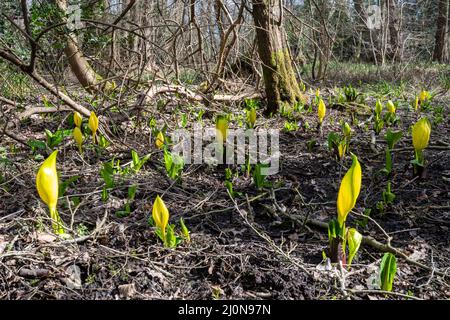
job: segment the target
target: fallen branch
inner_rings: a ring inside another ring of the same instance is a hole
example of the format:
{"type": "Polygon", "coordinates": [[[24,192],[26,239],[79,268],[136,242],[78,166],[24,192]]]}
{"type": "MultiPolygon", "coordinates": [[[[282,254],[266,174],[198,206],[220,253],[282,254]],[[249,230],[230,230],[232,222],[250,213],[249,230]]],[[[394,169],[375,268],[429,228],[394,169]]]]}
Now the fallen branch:
{"type": "Polygon", "coordinates": [[[24,145],[25,146],[30,147],[27,143],[27,141],[26,140],[22,138],[5,128],[4,128],[1,133],[18,142],[24,145]]]}
{"type": "Polygon", "coordinates": [[[13,101],[4,97],[0,96],[0,102],[2,102],[9,105],[14,106],[17,104],[13,101]]]}
{"type": "Polygon", "coordinates": [[[4,59],[14,65],[21,70],[21,71],[29,76],[47,90],[55,96],[59,98],[67,105],[74,110],[79,112],[84,115],[88,117],[90,116],[90,112],[88,109],[77,103],[67,95],[62,92],[55,86],[51,84],[47,81],[40,75],[36,71],[31,69],[30,66],[26,65],[14,55],[10,52],[0,49],[0,57],[4,59]]]}
{"type": "Polygon", "coordinates": [[[149,89],[146,95],[145,99],[149,100],[153,99],[156,95],[163,94],[178,94],[184,96],[189,99],[195,101],[202,102],[207,101],[208,103],[211,99],[213,101],[224,102],[234,102],[243,100],[245,98],[261,98],[261,94],[257,92],[245,92],[238,94],[217,94],[210,97],[197,93],[183,86],[177,85],[164,85],[160,86],[156,86],[149,89]]]}
{"type": "Polygon", "coordinates": [[[379,294],[390,295],[395,296],[402,297],[415,300],[423,300],[423,299],[410,295],[394,292],[381,290],[361,290],[347,289],[347,291],[353,293],[353,294],[364,293],[379,294]]]}
{"type": "Polygon", "coordinates": [[[51,113],[63,111],[69,111],[73,110],[69,107],[63,106],[59,107],[34,107],[27,109],[23,112],[18,115],[19,119],[19,120],[23,120],[29,117],[34,114],[43,113],[51,113]]]}

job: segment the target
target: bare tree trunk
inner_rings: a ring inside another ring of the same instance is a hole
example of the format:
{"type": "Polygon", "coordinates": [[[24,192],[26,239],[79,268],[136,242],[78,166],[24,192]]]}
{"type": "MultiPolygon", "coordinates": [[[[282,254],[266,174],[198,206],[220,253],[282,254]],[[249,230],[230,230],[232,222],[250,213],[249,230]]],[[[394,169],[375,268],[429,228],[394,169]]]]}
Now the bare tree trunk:
{"type": "Polygon", "coordinates": [[[448,61],[448,55],[447,46],[449,27],[448,25],[450,5],[449,6],[450,0],[439,0],[438,4],[438,8],[437,27],[435,37],[435,44],[433,56],[433,60],[438,61],[442,63],[448,61]]]}
{"type": "Polygon", "coordinates": [[[316,75],[313,71],[313,78],[316,79],[322,80],[325,78],[329,61],[331,57],[333,47],[334,39],[330,33],[330,29],[328,26],[328,19],[330,19],[331,8],[330,3],[326,0],[322,0],[314,2],[314,8],[311,7],[311,9],[314,19],[319,22],[318,28],[321,32],[315,32],[315,37],[317,45],[315,47],[315,57],[317,58],[314,63],[314,69],[316,69],[316,63],[318,63],[317,71],[316,75]]]}
{"type": "MultiPolygon", "coordinates": [[[[75,75],[77,79],[80,83],[88,92],[92,92],[98,89],[97,86],[102,79],[93,69],[89,64],[85,58],[78,45],[78,41],[74,33],[69,33],[66,37],[67,42],[64,51],[67,57],[72,71],[75,75]]],[[[54,0],[59,9],[65,12],[67,11],[67,0],[54,0]]]]}
{"type": "Polygon", "coordinates": [[[363,0],[354,0],[354,6],[356,13],[356,29],[358,33],[358,51],[356,55],[356,60],[360,62],[361,54],[365,60],[369,60],[369,56],[368,51],[364,49],[370,42],[370,38],[369,31],[366,24],[367,18],[367,14],[363,6],[363,0]]]}
{"type": "Polygon", "coordinates": [[[399,40],[398,19],[398,15],[395,0],[387,0],[388,18],[390,45],[389,57],[394,61],[398,61],[400,59],[399,44],[399,40]]]}
{"type": "Polygon", "coordinates": [[[262,64],[266,95],[267,97],[267,107],[266,112],[269,114],[274,114],[278,112],[280,103],[285,102],[292,103],[299,100],[304,100],[299,88],[293,68],[291,59],[285,38],[285,31],[282,24],[283,14],[282,1],[274,0],[252,0],[253,6],[253,17],[256,30],[256,37],[258,45],[258,51],[262,64]]]}

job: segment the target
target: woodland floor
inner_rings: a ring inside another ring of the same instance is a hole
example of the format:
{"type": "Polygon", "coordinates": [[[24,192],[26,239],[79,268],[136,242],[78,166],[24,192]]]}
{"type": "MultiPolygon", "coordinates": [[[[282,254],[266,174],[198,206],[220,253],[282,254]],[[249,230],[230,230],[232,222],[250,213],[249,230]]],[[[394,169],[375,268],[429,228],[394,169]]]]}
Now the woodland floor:
{"type": "MultiPolygon", "coordinates": [[[[63,220],[74,232],[75,240],[57,240],[52,236],[46,208],[39,199],[34,184],[35,174],[42,157],[4,137],[0,143],[3,177],[0,187],[0,299],[269,299],[343,299],[346,293],[353,299],[408,299],[398,293],[424,299],[450,299],[450,275],[444,277],[410,264],[399,257],[393,294],[386,295],[375,292],[369,283],[376,274],[383,253],[363,244],[350,271],[345,273],[345,290],[341,285],[341,277],[335,269],[323,270],[322,255],[328,244],[327,231],[294,223],[308,217],[326,222],[336,214],[336,198],[340,180],[352,161],[348,158],[341,164],[327,148],[327,134],[340,131],[339,119],[351,120],[349,112],[328,106],[322,136],[317,135],[317,111],[294,113],[299,130],[280,133],[281,171],[267,179],[273,183],[273,198],[269,187],[258,192],[250,179],[241,173],[233,182],[234,189],[243,195],[235,198],[239,212],[231,200],[224,185],[224,169],[205,165],[186,165],[180,183],[174,183],[167,177],[162,160],[162,152],[155,148],[149,130],[133,128],[134,118],[121,124],[127,134],[121,137],[124,144],[112,144],[98,156],[87,140],[82,158],[69,137],[59,146],[58,167],[62,181],[74,176],[81,177],[68,187],[64,197],[59,200],[59,211],[63,220]],[[153,201],[157,194],[164,195],[164,200],[171,213],[171,222],[177,223],[182,216],[191,232],[191,244],[181,244],[177,249],[164,249],[148,222],[153,201]],[[152,152],[151,158],[138,173],[116,178],[121,181],[111,193],[107,202],[100,200],[103,182],[99,174],[101,163],[114,157],[124,164],[131,161],[130,147],[141,155],[152,152]],[[128,185],[138,184],[136,196],[130,216],[120,218],[114,213],[124,205],[128,185]],[[309,151],[306,143],[312,139],[318,140],[316,146],[309,151]],[[73,198],[82,200],[75,208],[73,198]]],[[[414,179],[410,162],[413,157],[409,128],[417,116],[409,107],[410,99],[399,100],[398,114],[401,121],[393,128],[405,134],[395,148],[392,187],[397,199],[382,213],[373,210],[371,215],[392,238],[392,245],[405,253],[412,259],[442,272],[450,273],[450,152],[448,106],[449,92],[436,98],[434,104],[445,105],[443,119],[433,127],[430,146],[424,153],[428,162],[426,179],[414,179]]],[[[386,185],[386,177],[378,171],[384,167],[384,129],[378,140],[375,153],[370,147],[371,122],[365,127],[370,114],[357,115],[359,125],[353,125],[351,151],[358,155],[363,171],[362,190],[355,209],[359,212],[375,207],[386,185]]],[[[43,116],[33,116],[19,127],[22,135],[45,141],[44,129],[69,128],[65,119],[68,112],[43,116]]],[[[158,127],[164,123],[173,129],[177,120],[174,110],[177,106],[169,103],[158,111],[158,127]]],[[[282,117],[263,118],[258,111],[258,126],[282,129],[286,120],[282,117]]],[[[364,227],[358,226],[359,231],[384,243],[386,239],[378,227],[370,221],[364,227]]],[[[361,218],[350,213],[347,225],[354,226],[361,218]]],[[[204,114],[204,124],[211,124],[212,115],[204,114]]],[[[242,108],[235,106],[230,112],[242,114],[242,108]]],[[[426,114],[433,120],[437,116],[430,110],[426,114]]],[[[325,98],[330,91],[322,90],[325,98]]],[[[375,105],[369,98],[368,105],[375,105]]]]}

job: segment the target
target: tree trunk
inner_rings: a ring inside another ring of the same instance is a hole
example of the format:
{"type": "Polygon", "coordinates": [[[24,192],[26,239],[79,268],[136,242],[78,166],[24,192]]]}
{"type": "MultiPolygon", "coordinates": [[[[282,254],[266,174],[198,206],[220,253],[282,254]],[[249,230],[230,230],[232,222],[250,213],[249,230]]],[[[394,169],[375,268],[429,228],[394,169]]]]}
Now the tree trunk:
{"type": "Polygon", "coordinates": [[[389,31],[390,45],[389,57],[394,61],[400,60],[399,43],[398,19],[397,10],[395,0],[388,0],[387,2],[389,31]]]}
{"type": "Polygon", "coordinates": [[[282,102],[292,103],[299,100],[305,102],[303,96],[300,91],[293,68],[289,50],[287,46],[285,30],[282,23],[283,13],[280,0],[252,0],[253,6],[253,17],[256,30],[256,38],[258,45],[258,51],[262,64],[265,89],[267,100],[266,114],[274,114],[278,112],[279,107],[282,102]]]}
{"type": "MultiPolygon", "coordinates": [[[[78,45],[78,41],[76,35],[73,33],[69,33],[66,37],[66,46],[64,50],[65,54],[68,59],[71,69],[77,79],[83,87],[85,89],[89,92],[93,92],[97,90],[97,85],[102,79],[93,69],[89,64],[85,58],[78,45]]],[[[54,0],[59,9],[65,12],[67,11],[67,0],[54,0]]]]}
{"type": "Polygon", "coordinates": [[[360,48],[356,55],[356,60],[359,61],[361,60],[377,64],[377,50],[375,46],[374,40],[375,34],[378,34],[377,30],[370,30],[368,26],[368,14],[365,8],[363,0],[354,0],[354,7],[356,12],[356,16],[355,20],[356,24],[356,29],[359,34],[358,45],[360,48]]]}
{"type": "Polygon", "coordinates": [[[433,56],[433,60],[438,61],[442,63],[448,61],[447,41],[448,37],[448,24],[450,5],[449,6],[450,0],[439,0],[438,4],[438,8],[437,27],[435,37],[435,44],[433,56]]]}
{"type": "Polygon", "coordinates": [[[355,57],[357,61],[361,61],[361,54],[367,57],[366,53],[365,47],[366,44],[369,43],[369,37],[368,30],[366,26],[367,15],[364,9],[363,5],[362,0],[354,0],[354,6],[356,13],[355,21],[356,25],[355,27],[357,31],[358,35],[356,56],[355,57]]]}

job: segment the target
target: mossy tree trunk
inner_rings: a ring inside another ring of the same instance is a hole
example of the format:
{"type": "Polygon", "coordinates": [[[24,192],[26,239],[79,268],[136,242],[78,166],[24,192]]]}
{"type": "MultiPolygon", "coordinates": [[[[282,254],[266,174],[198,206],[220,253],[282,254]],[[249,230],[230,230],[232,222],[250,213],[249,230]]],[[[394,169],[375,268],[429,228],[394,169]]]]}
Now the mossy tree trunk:
{"type": "Polygon", "coordinates": [[[282,23],[283,17],[283,9],[280,4],[282,2],[278,0],[252,0],[253,8],[253,17],[256,30],[256,38],[258,46],[258,51],[262,64],[267,102],[266,114],[276,114],[281,103],[285,102],[290,103],[304,99],[299,87],[292,64],[291,58],[287,44],[285,31],[282,23]]]}
{"type": "MultiPolygon", "coordinates": [[[[77,38],[75,34],[72,32],[66,35],[66,46],[64,52],[67,58],[70,65],[72,71],[81,85],[82,85],[84,89],[91,93],[99,89],[98,87],[99,83],[102,79],[100,75],[97,74],[87,61],[79,47],[77,38]]],[[[59,9],[63,11],[63,12],[67,12],[68,5],[66,0],[54,0],[59,9]]]]}

